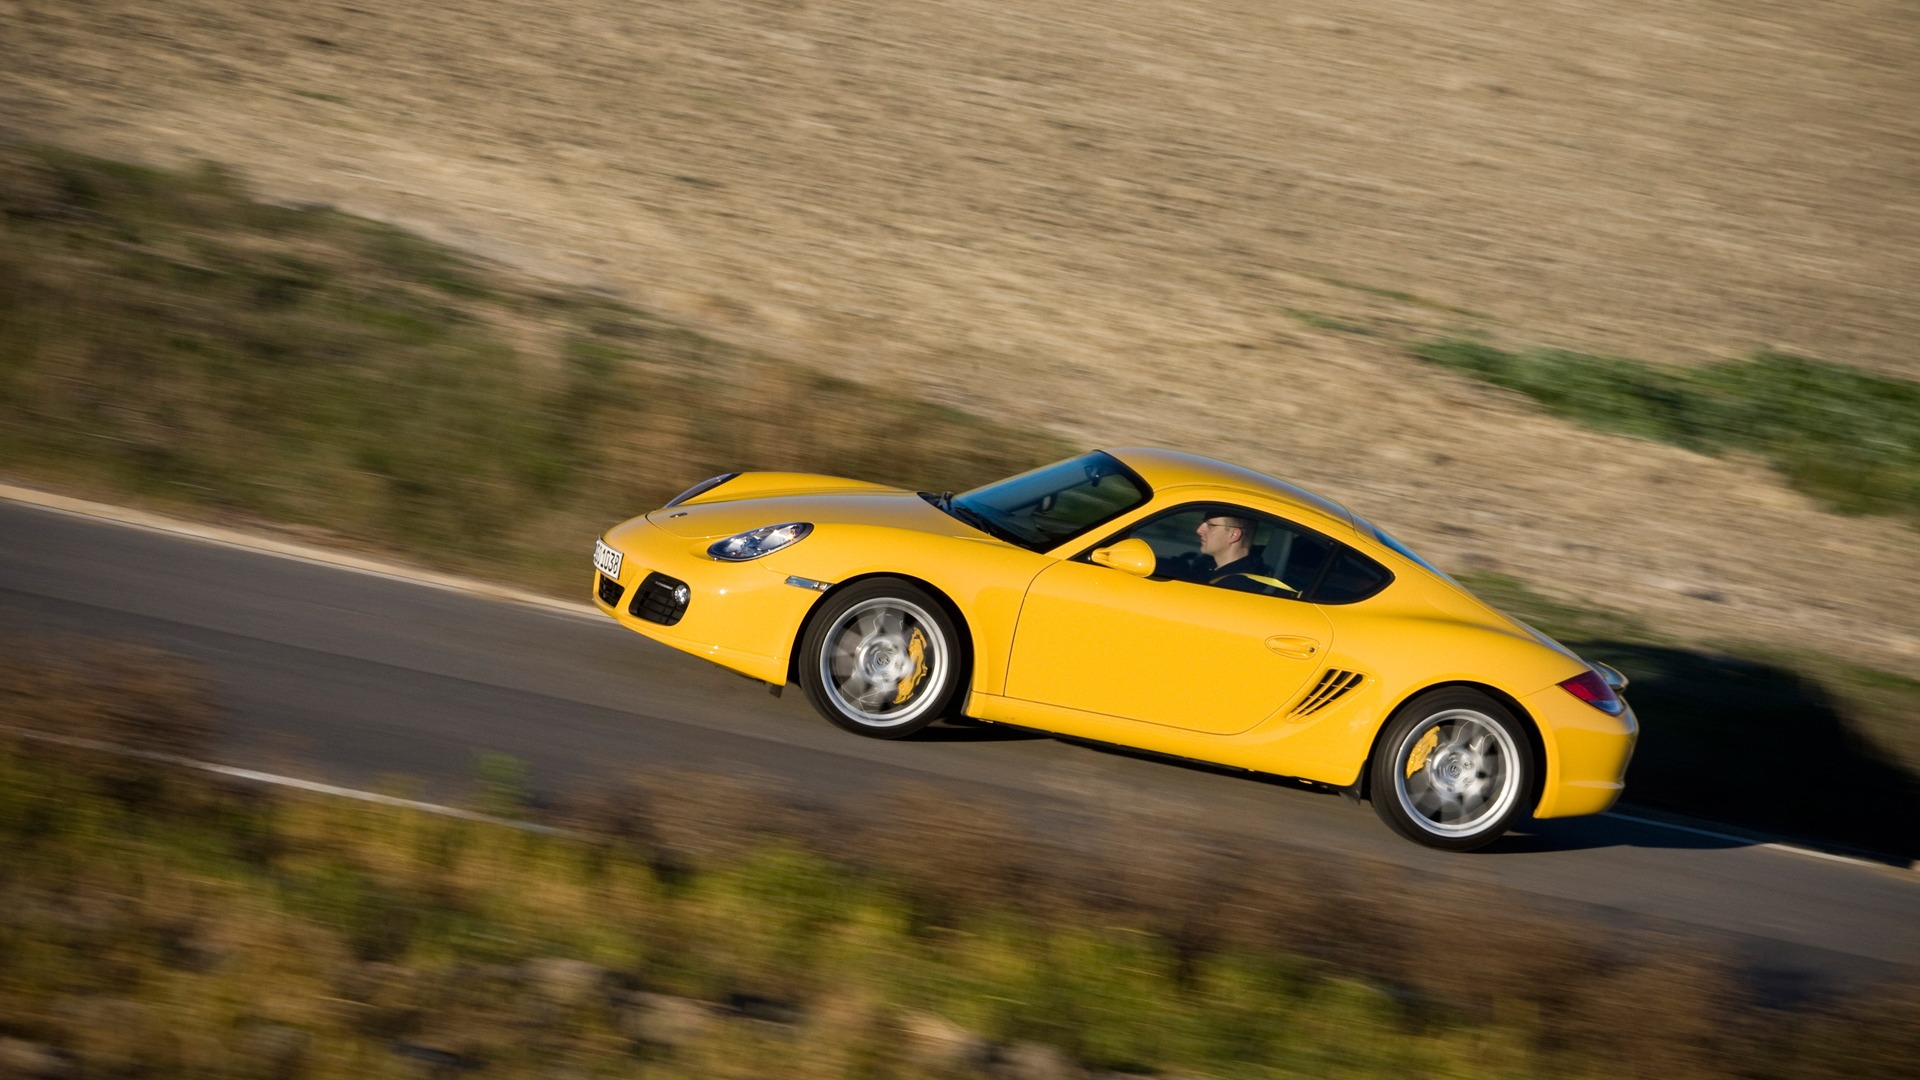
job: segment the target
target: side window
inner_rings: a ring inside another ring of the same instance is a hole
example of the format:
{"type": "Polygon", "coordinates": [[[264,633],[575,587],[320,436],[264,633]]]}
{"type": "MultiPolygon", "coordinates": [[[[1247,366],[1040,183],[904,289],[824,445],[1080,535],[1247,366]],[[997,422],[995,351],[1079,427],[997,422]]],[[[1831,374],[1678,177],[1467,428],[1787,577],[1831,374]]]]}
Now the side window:
{"type": "Polygon", "coordinates": [[[1106,544],[1125,539],[1145,540],[1157,557],[1156,577],[1267,595],[1297,599],[1320,578],[1337,545],[1322,536],[1286,522],[1242,508],[1217,504],[1203,504],[1178,509],[1155,517],[1109,539],[1106,544]]]}
{"type": "Polygon", "coordinates": [[[1161,515],[1140,524],[1113,539],[1142,539],[1153,549],[1158,560],[1159,570],[1155,576],[1170,576],[1167,571],[1199,557],[1198,525],[1204,516],[1204,510],[1196,508],[1161,515]]]}

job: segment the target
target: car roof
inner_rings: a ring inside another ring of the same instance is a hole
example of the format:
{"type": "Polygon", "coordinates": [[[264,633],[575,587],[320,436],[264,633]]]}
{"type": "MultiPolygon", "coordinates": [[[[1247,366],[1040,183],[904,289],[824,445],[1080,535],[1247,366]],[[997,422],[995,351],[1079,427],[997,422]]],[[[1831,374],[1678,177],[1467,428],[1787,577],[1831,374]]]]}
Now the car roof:
{"type": "Polygon", "coordinates": [[[1313,511],[1353,526],[1354,515],[1342,505],[1304,488],[1246,468],[1196,454],[1156,448],[1120,448],[1105,451],[1135,471],[1157,492],[1167,489],[1194,486],[1245,491],[1313,511]]]}

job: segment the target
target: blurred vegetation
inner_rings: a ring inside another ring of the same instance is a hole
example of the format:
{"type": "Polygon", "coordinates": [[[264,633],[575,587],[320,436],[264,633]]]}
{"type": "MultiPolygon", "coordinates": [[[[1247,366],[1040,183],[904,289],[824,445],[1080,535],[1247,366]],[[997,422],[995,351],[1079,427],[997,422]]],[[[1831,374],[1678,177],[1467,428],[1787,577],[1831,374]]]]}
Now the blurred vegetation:
{"type": "Polygon", "coordinates": [[[1813,653],[1746,647],[1717,651],[1663,639],[1627,614],[1568,605],[1540,595],[1509,576],[1468,573],[1460,581],[1484,600],[1574,648],[1581,656],[1613,665],[1631,679],[1626,695],[1642,724],[1625,795],[1628,803],[1916,860],[1920,858],[1920,688],[1920,682],[1813,653]]]}
{"type": "Polygon", "coordinates": [[[1845,366],[1764,351],[1746,360],[1691,369],[1657,366],[1634,360],[1555,350],[1510,352],[1482,343],[1453,339],[1415,345],[1415,355],[1529,395],[1553,413],[1595,427],[1664,441],[1708,454],[1738,449],[1763,456],[1798,489],[1847,512],[1900,515],[1920,521],[1920,384],[1879,377],[1845,366]]]}
{"type": "Polygon", "coordinates": [[[8,472],[236,517],[314,527],[339,540],[576,593],[586,587],[586,550],[596,532],[720,471],[762,468],[826,472],[922,488],[960,490],[1070,453],[1053,439],[750,354],[595,295],[542,289],[399,230],[323,208],[280,207],[252,201],[236,176],[213,165],[185,174],[137,168],[52,150],[0,146],[0,455],[8,472]]]}
{"type": "MultiPolygon", "coordinates": [[[[268,793],[159,764],[0,734],[0,1064],[40,1063],[42,1076],[283,1078],[473,1076],[1080,1077],[1097,1068],[1147,1076],[1330,1077],[1382,1076],[1760,1078],[1905,1077],[1920,1049],[1920,984],[1883,984],[1786,1004],[1771,1000],[1724,960],[1648,930],[1623,943],[1517,905],[1495,889],[1358,861],[1270,850],[1115,820],[1102,843],[1064,846],[1014,826],[1001,808],[918,789],[839,807],[809,806],[716,777],[677,776],[603,792],[557,812],[557,837],[377,805],[268,793]]],[[[0,651],[0,693],[26,728],[111,734],[190,754],[217,729],[203,679],[176,659],[91,641],[85,648],[0,651]]]]}

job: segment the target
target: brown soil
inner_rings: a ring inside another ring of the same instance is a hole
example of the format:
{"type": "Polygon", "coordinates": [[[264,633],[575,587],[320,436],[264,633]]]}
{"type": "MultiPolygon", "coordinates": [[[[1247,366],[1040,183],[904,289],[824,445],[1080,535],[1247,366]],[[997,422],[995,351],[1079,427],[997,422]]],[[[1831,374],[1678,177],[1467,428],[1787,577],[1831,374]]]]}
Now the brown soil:
{"type": "Polygon", "coordinates": [[[1087,444],[1166,444],[1246,461],[1344,499],[1452,568],[1499,568],[1569,598],[1618,606],[1681,635],[1815,647],[1920,675],[1920,561],[1910,527],[1825,513],[1752,461],[1714,459],[1548,420],[1517,399],[1409,360],[1403,342],[1449,331],[1695,364],[1771,346],[1911,378],[1920,314],[1920,8],[1894,0],[1793,4],[1754,0],[1510,0],[1491,4],[1132,0],[870,4],[833,0],[478,0],[458,5],[0,0],[0,130],[162,165],[206,158],[241,166],[271,198],[336,203],[539,273],[594,284],[714,333],[847,375],[1049,427],[1087,444]]]}

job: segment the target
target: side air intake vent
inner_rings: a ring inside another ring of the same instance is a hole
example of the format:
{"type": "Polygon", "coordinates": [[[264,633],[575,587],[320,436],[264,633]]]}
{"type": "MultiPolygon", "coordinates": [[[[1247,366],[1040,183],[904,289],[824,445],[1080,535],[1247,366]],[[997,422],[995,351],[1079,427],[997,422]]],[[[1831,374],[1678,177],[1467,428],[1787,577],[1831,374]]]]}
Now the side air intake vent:
{"type": "Polygon", "coordinates": [[[1315,687],[1293,711],[1293,717],[1309,716],[1336,701],[1360,685],[1365,680],[1359,673],[1330,668],[1323,675],[1315,687]]]}

